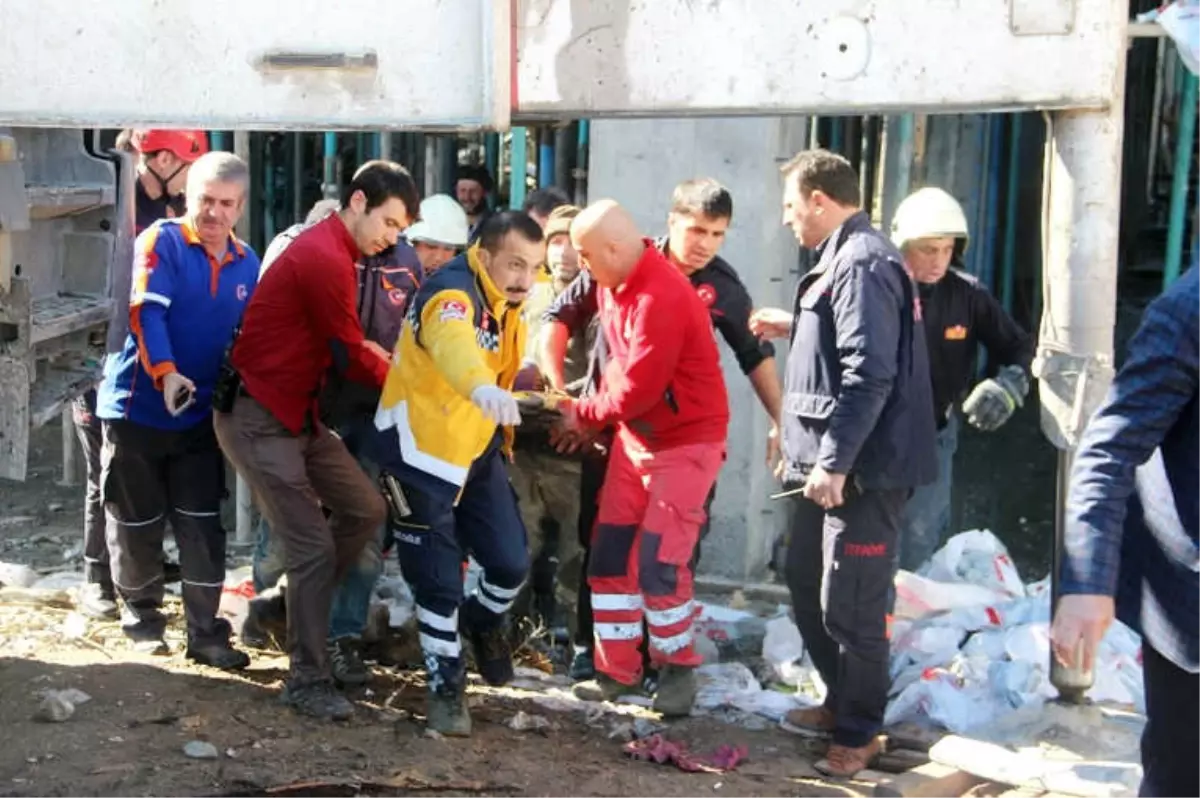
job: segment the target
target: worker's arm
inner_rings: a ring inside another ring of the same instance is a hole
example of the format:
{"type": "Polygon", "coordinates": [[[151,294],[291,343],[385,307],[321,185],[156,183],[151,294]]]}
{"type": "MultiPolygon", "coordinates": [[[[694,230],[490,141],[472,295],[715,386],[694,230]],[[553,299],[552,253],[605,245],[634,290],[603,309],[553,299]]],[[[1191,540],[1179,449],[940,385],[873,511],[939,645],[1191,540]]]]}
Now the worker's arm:
{"type": "Polygon", "coordinates": [[[639,296],[633,315],[633,321],[624,372],[619,379],[606,381],[598,395],[579,401],[576,414],[580,420],[591,426],[603,426],[641,416],[661,401],[676,371],[687,333],[686,328],[678,323],[671,303],[650,292],[639,296]]]}
{"type": "Polygon", "coordinates": [[[129,311],[130,315],[130,330],[136,341],[139,360],[143,369],[152,376],[156,390],[162,390],[162,378],[176,370],[167,324],[175,287],[175,265],[169,258],[163,259],[163,242],[160,236],[160,226],[156,224],[146,229],[136,240],[129,311]]]}
{"type": "MultiPolygon", "coordinates": [[[[1077,450],[1069,487],[1065,526],[1065,553],[1060,594],[1115,595],[1128,502],[1138,481],[1137,469],[1148,461],[1197,394],[1198,344],[1196,274],[1179,278],[1192,283],[1190,296],[1183,286],[1162,296],[1148,307],[1140,327],[1128,346],[1127,360],[1116,377],[1105,400],[1088,425],[1077,450]]],[[[1159,507],[1147,506],[1147,514],[1174,503],[1168,495],[1159,507]]]]}
{"type": "Polygon", "coordinates": [[[736,275],[730,274],[723,284],[715,287],[718,292],[718,298],[713,317],[714,324],[734,354],[741,369],[748,377],[756,394],[774,425],[779,423],[781,408],[781,387],[775,365],[773,344],[754,335],[750,329],[752,302],[748,292],[736,275]]]}
{"type": "Polygon", "coordinates": [[[1028,376],[1034,355],[1034,340],[1004,309],[994,296],[982,286],[972,286],[972,325],[993,362],[1002,366],[1014,365],[1020,367],[1028,376]]]}
{"type": "Polygon", "coordinates": [[[774,357],[770,357],[762,360],[759,365],[747,375],[760,402],[769,416],[771,423],[776,425],[780,422],[782,406],[782,391],[774,357]]]}
{"type": "Polygon", "coordinates": [[[535,349],[535,362],[551,387],[557,390],[565,390],[566,383],[564,370],[566,354],[570,337],[569,328],[563,323],[556,321],[548,321],[543,324],[535,349]]]}
{"type": "Polygon", "coordinates": [[[365,339],[357,311],[356,292],[356,278],[352,268],[338,268],[319,273],[299,282],[306,296],[308,321],[321,338],[327,342],[331,350],[335,369],[349,379],[381,390],[388,370],[388,355],[378,346],[365,339]]]}
{"type": "Polygon", "coordinates": [[[475,328],[472,322],[474,307],[466,292],[455,290],[443,290],[430,297],[421,310],[420,328],[417,332],[418,343],[427,351],[441,374],[460,396],[469,399],[477,388],[483,385],[496,385],[496,375],[486,363],[476,342],[475,328]]]}
{"type": "Polygon", "coordinates": [[[827,473],[845,475],[849,473],[867,437],[875,426],[893,385],[896,374],[902,312],[912,312],[911,307],[905,307],[904,293],[898,283],[897,265],[883,258],[864,256],[838,266],[831,289],[837,347],[840,354],[841,378],[840,392],[821,442],[817,464],[827,473]]]}

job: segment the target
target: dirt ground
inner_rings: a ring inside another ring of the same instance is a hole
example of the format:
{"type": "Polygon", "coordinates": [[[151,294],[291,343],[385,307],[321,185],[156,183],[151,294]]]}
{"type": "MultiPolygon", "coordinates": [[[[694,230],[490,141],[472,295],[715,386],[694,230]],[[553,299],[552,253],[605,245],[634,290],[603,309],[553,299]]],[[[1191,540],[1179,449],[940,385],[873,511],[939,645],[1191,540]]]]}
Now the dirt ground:
{"type": "MultiPolygon", "coordinates": [[[[193,666],[183,658],[180,607],[174,600],[170,656],[147,656],[130,650],[115,623],[88,622],[87,629],[65,630],[82,619],[68,606],[0,605],[0,795],[349,795],[353,794],[644,795],[866,795],[873,789],[870,782],[829,783],[818,778],[809,763],[816,758],[805,741],[773,728],[754,731],[701,716],[672,724],[665,734],[704,754],[723,744],[746,745],[750,756],[734,773],[693,775],[668,766],[630,760],[621,751],[622,742],[609,738],[612,719],[590,726],[583,712],[551,712],[525,699],[485,693],[485,687],[471,688],[475,734],[469,740],[433,739],[423,736],[423,688],[411,673],[376,666],[371,684],[350,694],[359,707],[355,719],[340,725],[300,718],[276,701],[287,663],[283,657],[256,652],[251,669],[234,677],[193,666]],[[44,690],[80,689],[91,697],[64,723],[33,720],[44,690]],[[520,710],[548,718],[551,728],[518,733],[504,725],[520,710]],[[221,754],[216,760],[188,759],[182,746],[194,740],[210,742],[221,754]],[[324,782],[290,790],[277,788],[302,782],[324,782]]],[[[0,482],[0,561],[28,564],[43,573],[79,567],[82,517],[80,487],[61,487],[60,430],[54,425],[37,431],[33,472],[26,483],[0,482]]]]}

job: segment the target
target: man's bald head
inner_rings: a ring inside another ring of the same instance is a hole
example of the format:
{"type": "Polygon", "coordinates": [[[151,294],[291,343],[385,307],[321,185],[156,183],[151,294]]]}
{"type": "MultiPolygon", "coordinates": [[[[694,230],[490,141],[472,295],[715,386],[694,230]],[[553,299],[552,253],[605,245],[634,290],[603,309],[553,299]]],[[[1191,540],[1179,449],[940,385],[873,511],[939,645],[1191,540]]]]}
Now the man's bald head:
{"type": "Polygon", "coordinates": [[[626,279],[642,256],[645,246],[641,232],[629,213],[614,200],[604,199],[591,204],[573,220],[570,230],[572,243],[578,251],[583,266],[588,269],[599,285],[611,288],[618,286],[626,279]]]}

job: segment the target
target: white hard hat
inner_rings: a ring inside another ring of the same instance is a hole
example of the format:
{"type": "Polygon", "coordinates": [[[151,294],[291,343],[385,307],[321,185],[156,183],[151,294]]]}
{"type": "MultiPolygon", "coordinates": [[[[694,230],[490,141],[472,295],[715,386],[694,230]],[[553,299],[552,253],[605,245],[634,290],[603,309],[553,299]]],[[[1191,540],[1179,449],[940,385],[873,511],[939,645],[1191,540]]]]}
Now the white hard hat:
{"type": "Polygon", "coordinates": [[[468,242],[468,220],[465,212],[456,199],[445,194],[437,194],[425,198],[420,205],[420,219],[407,230],[407,237],[410,242],[422,241],[456,247],[465,247],[468,242]]]}
{"type": "Polygon", "coordinates": [[[969,240],[967,220],[961,206],[948,192],[936,187],[926,187],[916,191],[902,201],[895,212],[891,227],[891,238],[897,248],[903,249],[906,244],[914,240],[926,238],[949,237],[962,239],[964,252],[969,240]]]}

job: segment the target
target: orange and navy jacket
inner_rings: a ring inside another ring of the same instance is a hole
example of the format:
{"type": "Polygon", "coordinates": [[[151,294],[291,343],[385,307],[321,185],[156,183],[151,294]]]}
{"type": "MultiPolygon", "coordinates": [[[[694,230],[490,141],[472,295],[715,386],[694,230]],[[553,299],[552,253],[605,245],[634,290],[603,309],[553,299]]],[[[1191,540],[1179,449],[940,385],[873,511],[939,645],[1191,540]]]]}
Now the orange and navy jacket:
{"type": "Polygon", "coordinates": [[[209,420],[211,413],[211,393],[232,334],[256,286],[260,259],[248,245],[232,236],[223,261],[219,263],[207,251],[186,219],[172,219],[155,222],[136,239],[130,304],[130,329],[121,352],[107,358],[104,378],[97,397],[97,416],[109,420],[126,420],[163,430],[181,430],[209,420]],[[196,383],[195,403],[176,418],[167,413],[162,396],[162,377],[175,370],[196,383]]]}

